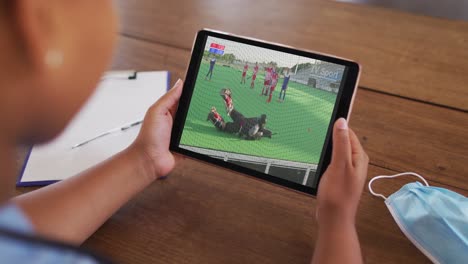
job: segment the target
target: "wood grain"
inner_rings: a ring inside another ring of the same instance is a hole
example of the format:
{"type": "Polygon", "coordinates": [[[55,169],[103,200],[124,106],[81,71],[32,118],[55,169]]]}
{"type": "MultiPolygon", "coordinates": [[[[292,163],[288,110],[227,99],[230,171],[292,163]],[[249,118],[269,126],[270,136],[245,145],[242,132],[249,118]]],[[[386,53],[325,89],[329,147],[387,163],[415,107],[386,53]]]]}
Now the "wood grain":
{"type": "MultiPolygon", "coordinates": [[[[459,111],[408,100],[398,97],[360,89],[357,94],[351,120],[351,125],[362,139],[363,144],[371,159],[371,163],[395,171],[415,171],[434,181],[468,190],[466,160],[468,153],[468,114],[459,111]]],[[[119,48],[112,67],[123,69],[131,67],[141,70],[158,69],[169,69],[174,77],[172,81],[184,77],[190,53],[185,50],[128,38],[121,36],[119,48]]]]}
{"type": "MultiPolygon", "coordinates": [[[[83,246],[115,260],[119,263],[309,263],[313,251],[317,229],[315,221],[316,200],[312,197],[289,190],[236,173],[190,159],[178,156],[176,168],[166,180],[156,182],[124,206],[97,231],[83,246]]],[[[365,187],[358,213],[357,226],[363,252],[366,263],[431,263],[404,236],[399,230],[381,199],[371,196],[365,187]]],[[[406,183],[414,181],[414,177],[377,181],[374,186],[375,191],[388,195],[396,191],[406,183]]],[[[369,176],[392,173],[393,172],[370,165],[369,176]]],[[[447,188],[468,196],[468,191],[428,181],[432,185],[447,188]]],[[[36,188],[22,188],[17,191],[18,195],[36,188]]]]}
{"type": "Polygon", "coordinates": [[[362,85],[376,90],[468,111],[468,48],[468,22],[453,21],[407,14],[381,8],[324,1],[297,0],[286,2],[282,0],[257,0],[220,1],[204,0],[197,1],[183,0],[176,1],[130,0],[114,0],[121,16],[121,34],[149,40],[158,43],[190,50],[196,30],[206,27],[254,37],[351,58],[363,64],[362,85]]]}
{"type": "MultiPolygon", "coordinates": [[[[126,205],[83,245],[109,256],[122,263],[309,263],[313,252],[317,228],[315,221],[316,200],[308,196],[196,161],[186,158],[178,160],[176,168],[166,180],[156,182],[126,205]]],[[[365,189],[358,214],[357,227],[366,263],[430,263],[403,235],[393,220],[382,200],[371,196],[365,189]]],[[[388,194],[399,189],[404,183],[415,180],[410,178],[390,180],[376,183],[375,189],[388,194]]],[[[368,175],[387,174],[392,172],[371,165],[368,175]]],[[[466,195],[466,190],[454,189],[466,195]]]]}

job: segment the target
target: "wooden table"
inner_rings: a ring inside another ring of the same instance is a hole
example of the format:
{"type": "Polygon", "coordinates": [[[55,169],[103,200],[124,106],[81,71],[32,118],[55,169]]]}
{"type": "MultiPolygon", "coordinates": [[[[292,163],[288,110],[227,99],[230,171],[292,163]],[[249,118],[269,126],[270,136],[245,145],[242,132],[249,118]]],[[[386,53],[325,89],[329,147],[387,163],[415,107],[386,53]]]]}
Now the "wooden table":
{"type": "MultiPolygon", "coordinates": [[[[368,176],[414,171],[424,175],[431,185],[440,186],[468,195],[467,167],[468,147],[468,23],[419,16],[378,8],[323,1],[298,0],[292,1],[264,0],[205,0],[191,1],[115,0],[121,19],[118,48],[112,65],[113,69],[169,70],[172,74],[172,82],[184,77],[194,36],[197,30],[207,27],[282,43],[354,59],[363,65],[363,72],[350,124],[355,129],[371,159],[368,176]]],[[[94,234],[84,245],[121,263],[309,263],[313,253],[317,227],[315,216],[316,200],[311,197],[185,158],[165,181],[156,182],[121,209],[94,234]]],[[[382,200],[371,196],[365,187],[358,213],[357,227],[366,263],[429,263],[428,259],[407,240],[392,219],[382,200]]],[[[376,189],[388,195],[414,178],[382,181],[375,184],[376,189]]]]}

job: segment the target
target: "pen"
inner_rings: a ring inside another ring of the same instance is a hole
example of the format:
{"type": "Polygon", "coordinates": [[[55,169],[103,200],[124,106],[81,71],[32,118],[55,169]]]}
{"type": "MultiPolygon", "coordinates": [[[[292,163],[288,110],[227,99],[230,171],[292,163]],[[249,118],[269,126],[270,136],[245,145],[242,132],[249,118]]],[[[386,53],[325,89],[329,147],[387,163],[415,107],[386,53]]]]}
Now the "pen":
{"type": "Polygon", "coordinates": [[[120,128],[122,132],[123,131],[124,131],[135,126],[142,124],[143,121],[141,119],[140,121],[136,121],[136,122],[129,124],[131,125],[125,126],[120,128]]]}
{"type": "Polygon", "coordinates": [[[76,144],[71,147],[71,149],[74,149],[80,147],[89,143],[100,138],[113,133],[121,131],[125,131],[131,128],[139,125],[142,124],[143,120],[139,120],[128,125],[113,129],[110,130],[96,136],[83,142],[76,144]]]}

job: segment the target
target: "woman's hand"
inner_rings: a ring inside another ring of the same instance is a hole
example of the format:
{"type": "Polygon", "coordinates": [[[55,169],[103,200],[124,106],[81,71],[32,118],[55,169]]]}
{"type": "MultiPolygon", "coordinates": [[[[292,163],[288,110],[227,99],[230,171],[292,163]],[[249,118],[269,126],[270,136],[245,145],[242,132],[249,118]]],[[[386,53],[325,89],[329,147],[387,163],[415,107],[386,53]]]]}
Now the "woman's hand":
{"type": "Polygon", "coordinates": [[[179,79],[171,90],[169,91],[163,96],[153,105],[149,108],[146,114],[139,134],[134,143],[129,148],[135,150],[143,155],[146,165],[147,163],[146,170],[155,179],[164,177],[174,168],[175,162],[174,156],[172,154],[169,150],[170,141],[173,122],[178,105],[179,100],[182,91],[183,81],[179,79]]]}
{"type": "Polygon", "coordinates": [[[333,133],[333,150],[331,162],[323,176],[320,182],[317,199],[318,203],[316,215],[319,229],[312,264],[318,263],[322,264],[333,263],[350,263],[357,264],[363,263],[363,261],[355,225],[355,219],[358,206],[363,187],[367,174],[367,170],[369,159],[367,155],[364,151],[353,131],[349,129],[345,119],[341,118],[335,122],[333,133]]]}
{"type": "Polygon", "coordinates": [[[346,224],[350,224],[354,225],[355,217],[363,187],[366,179],[369,159],[362,147],[355,133],[349,128],[345,119],[341,118],[335,122],[333,133],[333,150],[331,162],[321,180],[319,186],[317,200],[318,198],[317,219],[319,226],[336,223],[339,222],[340,225],[346,224]]]}

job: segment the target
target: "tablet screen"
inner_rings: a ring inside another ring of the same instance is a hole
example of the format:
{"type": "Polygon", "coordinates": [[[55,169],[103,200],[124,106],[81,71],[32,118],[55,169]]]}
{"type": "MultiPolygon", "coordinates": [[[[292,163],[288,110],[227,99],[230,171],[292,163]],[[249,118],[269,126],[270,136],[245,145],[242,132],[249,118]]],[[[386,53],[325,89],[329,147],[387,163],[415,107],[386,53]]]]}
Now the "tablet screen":
{"type": "Polygon", "coordinates": [[[179,147],[194,152],[231,163],[295,183],[315,188],[317,184],[316,172],[325,151],[328,139],[328,134],[335,113],[337,102],[347,70],[346,66],[311,58],[216,37],[208,36],[205,42],[202,56],[200,56],[193,90],[181,134],[179,147]]]}

